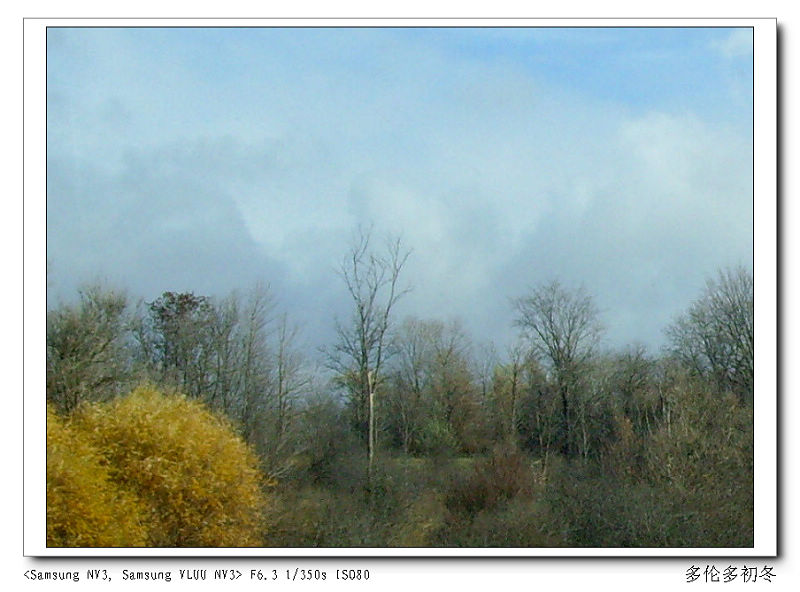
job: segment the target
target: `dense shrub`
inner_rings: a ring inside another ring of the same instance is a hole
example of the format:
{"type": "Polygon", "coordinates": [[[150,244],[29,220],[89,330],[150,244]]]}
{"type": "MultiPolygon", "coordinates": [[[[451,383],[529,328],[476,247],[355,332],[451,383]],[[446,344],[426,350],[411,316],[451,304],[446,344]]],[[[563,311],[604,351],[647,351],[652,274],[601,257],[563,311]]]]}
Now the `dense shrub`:
{"type": "Polygon", "coordinates": [[[48,404],[47,415],[47,547],[124,547],[143,546],[147,543],[143,506],[133,495],[122,489],[111,478],[110,472],[99,453],[88,441],[87,434],[73,429],[62,420],[48,404]]]}
{"type": "Polygon", "coordinates": [[[259,546],[265,500],[256,458],[227,422],[213,414],[200,403],[177,395],[166,396],[151,388],[140,388],[129,395],[109,403],[83,406],[72,418],[74,426],[84,434],[100,452],[111,479],[138,498],[147,512],[148,546],[215,547],[259,546]]]}
{"type": "Polygon", "coordinates": [[[330,485],[311,484],[296,488],[290,488],[279,492],[274,509],[270,513],[270,535],[266,545],[277,547],[376,547],[385,546],[384,530],[378,528],[362,491],[332,490],[330,485]]]}
{"type": "Polygon", "coordinates": [[[633,422],[627,417],[617,415],[613,420],[616,439],[604,447],[603,454],[601,458],[604,471],[608,474],[621,478],[627,478],[636,479],[641,477],[646,463],[645,458],[645,439],[636,433],[633,422]]]}
{"type": "Polygon", "coordinates": [[[350,477],[314,482],[309,480],[283,483],[276,489],[275,499],[269,510],[269,546],[284,547],[414,547],[431,545],[430,537],[440,525],[445,512],[440,497],[429,482],[431,463],[412,457],[381,457],[374,468],[371,478],[367,476],[366,463],[363,457],[339,456],[342,474],[350,477]]]}
{"type": "Polygon", "coordinates": [[[754,450],[753,409],[732,394],[721,396],[699,390],[686,393],[675,402],[675,417],[669,425],[663,425],[652,437],[647,450],[647,476],[649,481],[659,486],[668,486],[672,491],[670,496],[681,504],[676,510],[690,528],[674,528],[675,535],[688,546],[749,547],[754,543],[754,450]]]}
{"type": "Polygon", "coordinates": [[[469,521],[451,522],[437,532],[433,545],[445,547],[515,547],[526,548],[559,547],[567,546],[563,518],[552,513],[547,505],[540,500],[529,498],[513,498],[501,502],[497,506],[480,511],[469,521]]]}
{"type": "Polygon", "coordinates": [[[408,503],[396,527],[392,531],[389,541],[389,545],[395,547],[424,547],[435,546],[435,537],[442,527],[446,510],[439,496],[435,492],[427,491],[415,497],[408,503]]]}
{"type": "Polygon", "coordinates": [[[568,470],[553,474],[547,490],[546,499],[554,514],[562,517],[568,547],[652,547],[675,546],[669,543],[670,523],[674,520],[672,492],[668,488],[662,489],[612,474],[605,473],[602,466],[592,461],[575,461],[567,466],[568,470]]]}
{"type": "Polygon", "coordinates": [[[525,454],[510,448],[498,448],[488,457],[475,459],[462,475],[453,474],[444,493],[445,520],[429,539],[434,546],[451,547],[554,547],[566,545],[566,530],[563,518],[543,498],[543,484],[533,470],[531,459],[525,454]]]}
{"type": "Polygon", "coordinates": [[[499,502],[521,496],[530,495],[533,484],[533,476],[529,459],[523,453],[507,450],[497,450],[487,458],[476,460],[472,471],[466,477],[453,481],[446,494],[445,502],[449,510],[456,514],[473,515],[482,510],[494,508],[499,502]]]}
{"type": "Polygon", "coordinates": [[[572,463],[563,470],[551,473],[547,499],[556,514],[564,516],[570,547],[750,547],[753,543],[753,438],[752,409],[731,394],[726,396],[707,391],[698,384],[688,384],[671,394],[669,419],[645,437],[636,436],[625,417],[618,421],[616,442],[608,448],[604,462],[572,463]]]}

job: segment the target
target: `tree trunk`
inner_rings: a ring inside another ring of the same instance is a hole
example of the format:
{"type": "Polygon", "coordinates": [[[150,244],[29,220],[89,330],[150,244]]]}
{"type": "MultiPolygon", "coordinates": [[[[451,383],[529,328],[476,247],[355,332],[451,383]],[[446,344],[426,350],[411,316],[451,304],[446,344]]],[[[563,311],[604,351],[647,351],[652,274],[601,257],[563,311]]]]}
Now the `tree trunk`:
{"type": "Polygon", "coordinates": [[[562,422],[564,434],[564,441],[562,445],[562,454],[569,459],[570,456],[570,438],[571,436],[570,432],[569,411],[567,391],[566,385],[561,387],[562,411],[562,422]]]}
{"type": "Polygon", "coordinates": [[[375,440],[375,430],[374,426],[375,422],[374,413],[374,384],[371,370],[368,374],[368,402],[369,400],[368,414],[368,477],[371,485],[373,467],[375,440]]]}

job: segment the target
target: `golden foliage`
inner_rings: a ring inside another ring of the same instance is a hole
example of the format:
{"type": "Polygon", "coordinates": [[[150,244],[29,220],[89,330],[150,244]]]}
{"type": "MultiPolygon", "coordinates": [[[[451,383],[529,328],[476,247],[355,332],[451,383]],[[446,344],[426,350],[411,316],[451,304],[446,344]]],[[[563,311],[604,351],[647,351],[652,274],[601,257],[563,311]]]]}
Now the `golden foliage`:
{"type": "MultiPolygon", "coordinates": [[[[143,387],[122,398],[103,404],[84,405],[70,418],[70,425],[98,451],[99,461],[112,481],[142,504],[147,532],[147,547],[240,547],[260,545],[265,498],[255,455],[237,435],[229,423],[211,412],[200,403],[178,395],[164,395],[152,388],[143,387]]],[[[108,506],[106,511],[120,513],[116,507],[108,506]]]]}
{"type": "Polygon", "coordinates": [[[136,494],[148,508],[151,524],[149,537],[151,546],[232,547],[259,546],[264,501],[256,457],[225,420],[213,414],[200,403],[178,395],[166,396],[151,388],[139,388],[128,396],[107,404],[86,407],[76,419],[102,451],[114,479],[136,494]]]}
{"type": "Polygon", "coordinates": [[[142,523],[143,508],[136,498],[120,488],[110,478],[109,472],[96,449],[88,442],[85,434],[76,431],[66,424],[48,404],[47,418],[47,547],[125,547],[144,546],[146,542],[146,530],[142,523]]]}

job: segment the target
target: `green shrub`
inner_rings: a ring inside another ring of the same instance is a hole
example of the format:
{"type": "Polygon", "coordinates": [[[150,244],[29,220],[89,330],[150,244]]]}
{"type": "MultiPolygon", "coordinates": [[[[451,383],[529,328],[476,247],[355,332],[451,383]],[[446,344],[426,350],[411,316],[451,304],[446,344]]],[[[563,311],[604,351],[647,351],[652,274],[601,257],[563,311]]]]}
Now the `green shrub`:
{"type": "Polygon", "coordinates": [[[430,418],[424,422],[421,428],[418,440],[417,452],[428,456],[439,457],[452,455],[458,447],[458,439],[452,427],[445,420],[438,418],[430,418]]]}

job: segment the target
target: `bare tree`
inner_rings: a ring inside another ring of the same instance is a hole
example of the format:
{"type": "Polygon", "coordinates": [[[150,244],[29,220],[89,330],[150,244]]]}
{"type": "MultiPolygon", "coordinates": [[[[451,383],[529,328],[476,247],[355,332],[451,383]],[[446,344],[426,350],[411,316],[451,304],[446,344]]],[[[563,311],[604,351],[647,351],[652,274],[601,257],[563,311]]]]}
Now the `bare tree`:
{"type": "Polygon", "coordinates": [[[482,405],[486,406],[490,405],[490,396],[493,386],[493,380],[496,366],[499,364],[499,356],[495,346],[492,342],[486,342],[478,345],[474,363],[476,370],[476,378],[481,398],[482,405]]]}
{"type": "Polygon", "coordinates": [[[275,303],[268,286],[258,284],[252,289],[245,302],[236,329],[233,346],[236,356],[233,372],[234,378],[226,411],[240,422],[245,439],[252,442],[260,428],[267,401],[272,363],[269,343],[275,303]]]}
{"type": "Polygon", "coordinates": [[[338,342],[328,354],[329,365],[348,389],[357,430],[366,437],[370,474],[374,457],[375,440],[374,396],[383,379],[382,373],[387,354],[386,348],[392,310],[397,302],[409,290],[400,288],[398,283],[401,272],[411,252],[403,249],[399,238],[388,240],[383,254],[372,250],[370,233],[361,230],[341,264],[340,273],[353,304],[353,313],[349,323],[343,324],[337,320],[336,327],[338,342]]]}
{"type": "Polygon", "coordinates": [[[299,330],[290,323],[286,314],[277,317],[275,299],[267,285],[257,284],[241,303],[235,294],[216,307],[220,321],[215,333],[222,337],[215,349],[219,363],[214,384],[221,383],[227,385],[222,391],[225,412],[240,426],[242,435],[255,449],[261,457],[263,468],[273,477],[280,477],[287,472],[294,449],[292,437],[296,412],[296,400],[309,383],[309,376],[303,369],[304,359],[295,346],[299,330]],[[229,324],[226,320],[231,315],[233,319],[232,331],[225,330],[229,324]]]}
{"type": "Polygon", "coordinates": [[[523,387],[524,375],[528,361],[529,350],[523,342],[517,340],[507,348],[508,363],[494,367],[495,375],[493,383],[499,422],[499,431],[508,446],[515,451],[518,447],[519,410],[523,387]]]}
{"type": "Polygon", "coordinates": [[[74,306],[63,306],[48,312],[46,340],[47,350],[46,388],[47,398],[61,412],[71,412],[81,401],[103,399],[115,395],[130,375],[130,358],[125,342],[128,335],[128,311],[127,298],[122,294],[96,285],[80,292],[80,302],[74,306]]]}
{"type": "Polygon", "coordinates": [[[591,297],[582,288],[570,292],[556,281],[535,289],[529,295],[513,301],[518,316],[515,323],[529,340],[533,351],[550,369],[561,399],[561,409],[563,434],[562,451],[565,456],[571,456],[572,399],[583,367],[589,361],[600,338],[602,330],[597,317],[597,309],[591,297]]]}
{"type": "Polygon", "coordinates": [[[484,437],[487,426],[482,415],[484,409],[476,383],[472,364],[473,360],[471,339],[459,320],[453,319],[447,322],[431,321],[427,322],[431,328],[431,357],[429,370],[430,396],[434,408],[428,419],[436,420],[432,425],[438,428],[432,433],[445,436],[445,440],[438,442],[436,447],[443,450],[437,445],[451,439],[449,449],[474,452],[485,445],[484,437]]]}
{"type": "Polygon", "coordinates": [[[204,396],[209,405],[216,408],[220,408],[227,414],[231,415],[235,392],[237,356],[235,337],[240,315],[240,304],[236,294],[232,295],[218,303],[213,305],[213,311],[207,329],[209,333],[208,339],[211,349],[210,361],[214,365],[209,368],[210,373],[208,391],[204,396]]]}
{"type": "Polygon", "coordinates": [[[471,340],[459,321],[423,320],[411,317],[404,320],[393,340],[394,355],[383,400],[387,411],[383,425],[388,427],[406,452],[442,453],[458,449],[473,450],[482,447],[483,433],[488,427],[484,421],[484,400],[476,383],[473,362],[471,340]]]}
{"type": "Polygon", "coordinates": [[[159,380],[179,388],[193,398],[207,398],[213,390],[212,385],[215,360],[213,333],[211,329],[218,319],[212,300],[205,296],[198,296],[191,292],[164,292],[160,297],[148,304],[149,315],[148,326],[139,335],[150,343],[145,347],[153,356],[150,362],[159,374],[159,380]]]}
{"type": "Polygon", "coordinates": [[[390,398],[387,402],[391,423],[398,437],[404,452],[410,453],[418,441],[421,424],[426,414],[426,399],[430,386],[430,370],[432,354],[432,328],[430,324],[415,318],[408,318],[403,321],[394,339],[393,349],[396,354],[391,376],[392,387],[389,393],[390,398]]]}
{"type": "Polygon", "coordinates": [[[687,312],[679,317],[667,331],[673,353],[695,373],[712,380],[720,390],[734,392],[743,399],[753,399],[754,363],[754,288],[752,272],[742,267],[720,271],[715,279],[708,280],[702,296],[690,306],[687,312]]]}
{"type": "Polygon", "coordinates": [[[285,313],[281,318],[276,332],[274,350],[272,354],[271,371],[267,394],[268,406],[265,425],[261,428],[263,433],[262,437],[266,470],[274,477],[281,477],[289,468],[288,460],[295,451],[293,447],[297,415],[297,402],[302,393],[310,391],[311,385],[311,376],[304,368],[304,358],[295,346],[299,330],[296,326],[291,326],[285,313]]]}

